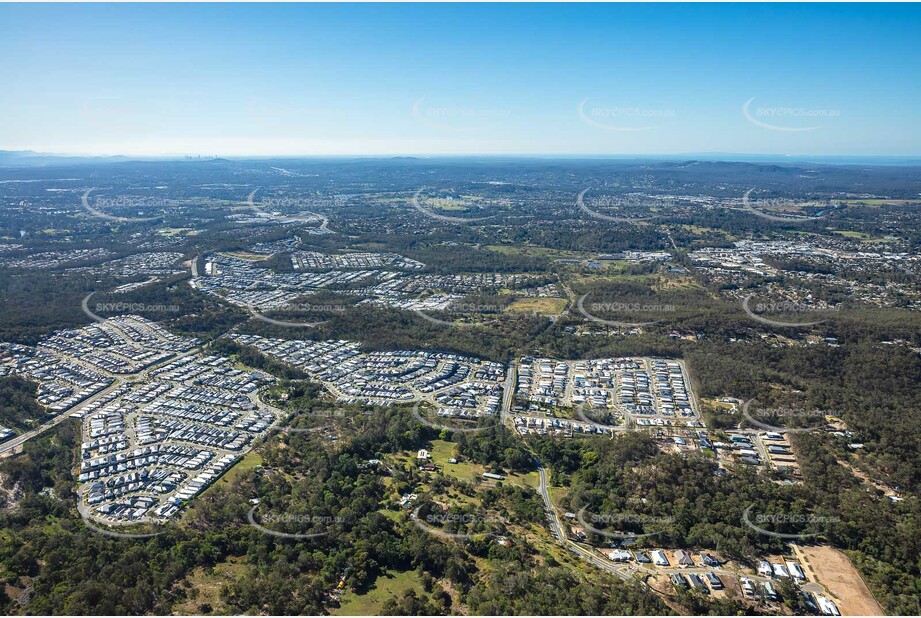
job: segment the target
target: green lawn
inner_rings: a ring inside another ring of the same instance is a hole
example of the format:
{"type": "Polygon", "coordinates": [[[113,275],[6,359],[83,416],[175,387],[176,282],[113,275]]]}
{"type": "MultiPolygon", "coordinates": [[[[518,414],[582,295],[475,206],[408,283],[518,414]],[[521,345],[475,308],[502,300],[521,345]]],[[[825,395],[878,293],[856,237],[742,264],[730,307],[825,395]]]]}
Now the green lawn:
{"type": "Polygon", "coordinates": [[[536,489],[539,485],[539,473],[535,471],[524,474],[513,473],[508,476],[507,482],[514,484],[531,487],[536,489]]]}
{"type": "MultiPolygon", "coordinates": [[[[456,456],[456,445],[452,442],[441,440],[433,440],[431,444],[430,453],[434,464],[448,476],[459,479],[471,481],[478,478],[486,484],[493,482],[482,478],[486,468],[479,464],[471,462],[463,462],[456,464],[449,464],[447,460],[456,456]]],[[[539,476],[536,471],[525,474],[509,474],[505,482],[524,486],[537,487],[539,483],[539,476]]]]}
{"type": "Polygon", "coordinates": [[[219,479],[206,489],[202,496],[206,495],[209,492],[215,487],[220,486],[227,486],[235,480],[240,475],[253,469],[258,466],[263,465],[263,457],[254,450],[248,453],[235,465],[219,479]]]}
{"type": "Polygon", "coordinates": [[[866,206],[899,205],[913,202],[913,200],[884,199],[862,199],[842,200],[847,205],[866,206]]]}
{"type": "Polygon", "coordinates": [[[433,440],[431,443],[430,453],[432,457],[432,461],[438,466],[447,464],[448,459],[455,457],[456,453],[456,446],[453,442],[442,440],[433,440]]]}
{"type": "Polygon", "coordinates": [[[884,242],[886,239],[871,236],[864,232],[845,230],[832,230],[832,233],[846,237],[859,240],[863,242],[884,242]]]}
{"type": "Polygon", "coordinates": [[[470,462],[464,462],[456,464],[449,464],[447,460],[456,456],[456,445],[452,442],[440,440],[432,440],[430,452],[432,458],[432,462],[448,476],[463,480],[472,481],[477,477],[481,478],[485,468],[481,465],[470,462]]]}
{"type": "Polygon", "coordinates": [[[416,571],[395,572],[389,571],[383,575],[378,577],[368,590],[360,594],[350,591],[345,592],[342,597],[339,608],[333,610],[331,615],[350,616],[368,616],[381,615],[384,605],[390,598],[402,596],[405,591],[413,588],[420,597],[424,593],[416,571]]]}

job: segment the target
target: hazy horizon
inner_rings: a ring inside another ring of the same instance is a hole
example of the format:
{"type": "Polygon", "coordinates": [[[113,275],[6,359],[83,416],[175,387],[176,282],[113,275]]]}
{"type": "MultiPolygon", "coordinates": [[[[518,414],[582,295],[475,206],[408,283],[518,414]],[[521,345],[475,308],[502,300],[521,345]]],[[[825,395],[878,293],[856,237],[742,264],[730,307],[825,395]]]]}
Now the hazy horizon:
{"type": "Polygon", "coordinates": [[[917,5],[531,5],[56,5],[0,5],[0,49],[9,60],[0,70],[8,89],[0,105],[0,149],[84,156],[179,157],[192,154],[227,157],[376,156],[681,156],[687,153],[734,153],[751,156],[920,156],[921,83],[916,79],[921,53],[916,43],[921,11],[917,5]]]}

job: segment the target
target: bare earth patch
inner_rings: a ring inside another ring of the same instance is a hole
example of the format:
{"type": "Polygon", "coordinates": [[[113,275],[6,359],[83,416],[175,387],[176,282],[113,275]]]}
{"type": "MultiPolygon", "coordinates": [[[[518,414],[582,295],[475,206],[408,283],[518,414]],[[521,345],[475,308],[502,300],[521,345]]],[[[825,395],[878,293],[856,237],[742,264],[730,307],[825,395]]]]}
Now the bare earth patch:
{"type": "Polygon", "coordinates": [[[882,616],[886,613],[872,595],[865,582],[844,553],[827,546],[799,546],[797,553],[804,557],[819,583],[823,584],[833,596],[842,614],[846,616],[882,616]]]}

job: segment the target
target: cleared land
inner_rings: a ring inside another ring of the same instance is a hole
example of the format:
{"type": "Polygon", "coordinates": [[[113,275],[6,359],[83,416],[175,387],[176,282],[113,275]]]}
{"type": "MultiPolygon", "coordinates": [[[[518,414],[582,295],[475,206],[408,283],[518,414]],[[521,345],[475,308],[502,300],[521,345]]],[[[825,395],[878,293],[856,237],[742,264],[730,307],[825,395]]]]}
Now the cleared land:
{"type": "Polygon", "coordinates": [[[222,254],[233,258],[255,262],[267,260],[268,256],[263,254],[258,254],[250,253],[242,251],[235,251],[231,252],[223,252],[222,254]]]}
{"type": "Polygon", "coordinates": [[[215,488],[221,486],[228,487],[233,481],[247,472],[259,466],[263,465],[263,459],[260,453],[253,450],[248,453],[232,468],[216,482],[206,489],[202,496],[212,493],[215,488]]]}
{"type": "Polygon", "coordinates": [[[912,200],[889,199],[883,198],[881,199],[862,199],[842,200],[843,203],[848,205],[867,206],[898,205],[914,203],[912,200]]]}
{"type": "Polygon", "coordinates": [[[834,597],[842,614],[846,615],[884,616],[885,612],[874,598],[863,580],[844,553],[827,546],[809,546],[798,548],[819,582],[825,586],[834,597]]]}
{"type": "Polygon", "coordinates": [[[535,298],[521,298],[514,301],[506,310],[510,312],[529,313],[527,314],[536,313],[542,315],[559,315],[566,308],[568,301],[563,298],[554,298],[539,297],[535,298]]]}
{"type": "Polygon", "coordinates": [[[415,571],[395,572],[389,571],[378,577],[368,590],[359,594],[349,590],[343,594],[339,608],[332,611],[332,615],[349,616],[363,616],[381,615],[384,605],[389,599],[402,596],[405,591],[412,589],[420,596],[424,594],[418,575],[415,571]]]}
{"type": "Polygon", "coordinates": [[[174,604],[173,609],[174,615],[217,614],[226,614],[233,613],[221,594],[222,588],[230,582],[246,574],[247,567],[242,556],[217,564],[211,569],[199,567],[192,571],[183,583],[178,585],[186,590],[186,599],[180,603],[174,604]]]}
{"type": "MultiPolygon", "coordinates": [[[[432,440],[430,452],[432,462],[447,476],[472,482],[479,481],[487,485],[495,482],[483,479],[482,474],[487,470],[484,466],[471,462],[462,462],[455,464],[449,464],[447,460],[456,456],[456,445],[451,442],[440,440],[432,440]]],[[[539,484],[539,476],[537,472],[530,472],[525,474],[512,473],[508,475],[505,482],[513,484],[537,488],[539,484]]]]}
{"type": "Polygon", "coordinates": [[[862,242],[870,243],[877,242],[885,242],[886,239],[878,237],[874,237],[864,232],[845,230],[832,230],[832,233],[853,239],[859,240],[862,242]]]}

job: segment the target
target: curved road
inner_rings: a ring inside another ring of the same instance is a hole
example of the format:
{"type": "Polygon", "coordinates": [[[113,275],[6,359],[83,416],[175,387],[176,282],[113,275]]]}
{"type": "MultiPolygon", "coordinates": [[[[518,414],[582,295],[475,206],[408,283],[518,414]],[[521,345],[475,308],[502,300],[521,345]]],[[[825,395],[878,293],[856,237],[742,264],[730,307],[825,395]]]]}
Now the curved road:
{"type": "Polygon", "coordinates": [[[563,526],[552,503],[549,493],[549,484],[546,471],[541,461],[535,457],[534,461],[539,473],[540,481],[538,490],[544,500],[545,508],[550,519],[550,530],[559,543],[580,557],[594,565],[615,575],[626,581],[632,580],[632,576],[629,566],[607,562],[599,556],[568,539],[563,532],[563,526]]]}

